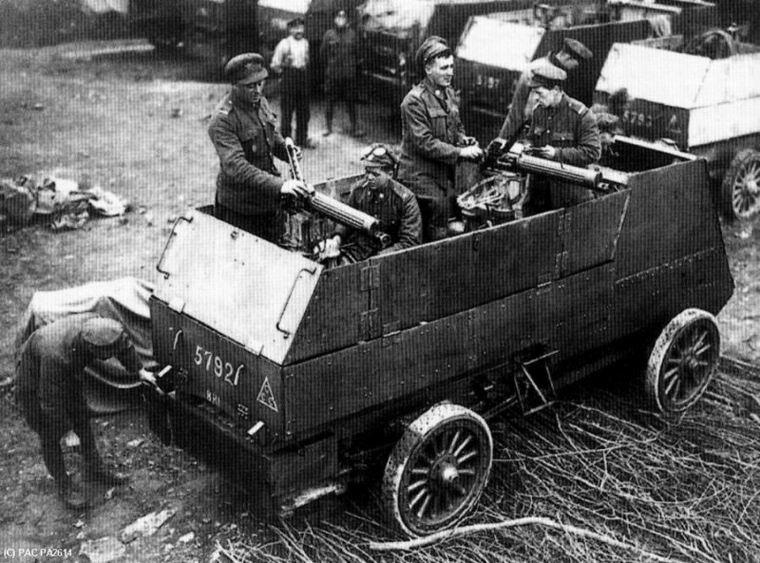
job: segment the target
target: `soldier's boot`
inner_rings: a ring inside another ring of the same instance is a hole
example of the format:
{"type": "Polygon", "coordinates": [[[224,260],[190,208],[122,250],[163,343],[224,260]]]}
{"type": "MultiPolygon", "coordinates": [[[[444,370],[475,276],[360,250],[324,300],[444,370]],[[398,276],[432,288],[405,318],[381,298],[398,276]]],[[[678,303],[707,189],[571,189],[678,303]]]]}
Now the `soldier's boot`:
{"type": "Polygon", "coordinates": [[[74,487],[69,476],[63,477],[56,480],[57,492],[60,499],[68,508],[75,510],[81,510],[87,506],[87,501],[84,495],[81,491],[74,487]]]}
{"type": "Polygon", "coordinates": [[[326,129],[323,133],[323,136],[326,137],[330,136],[333,132],[332,127],[332,119],[327,119],[326,122],[326,129]]]}
{"type": "Polygon", "coordinates": [[[86,464],[83,471],[83,480],[89,482],[98,482],[110,486],[120,486],[129,482],[129,477],[125,474],[116,471],[102,464],[102,462],[91,463],[86,464]]]}

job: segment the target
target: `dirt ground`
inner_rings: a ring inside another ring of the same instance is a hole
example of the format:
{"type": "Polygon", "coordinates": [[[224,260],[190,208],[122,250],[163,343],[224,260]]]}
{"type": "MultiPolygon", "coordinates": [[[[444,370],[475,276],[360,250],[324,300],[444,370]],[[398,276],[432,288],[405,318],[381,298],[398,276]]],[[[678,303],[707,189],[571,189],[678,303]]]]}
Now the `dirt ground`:
{"type": "MultiPolygon", "coordinates": [[[[50,173],[77,180],[87,175],[91,181],[128,198],[135,209],[122,218],[93,220],[80,230],[54,233],[40,225],[0,236],[0,379],[12,370],[14,326],[35,291],[65,288],[91,281],[130,276],[154,280],[156,263],[174,219],[187,207],[211,203],[218,163],[205,131],[209,114],[227,87],[201,80],[195,63],[163,58],[149,51],[86,57],[85,52],[115,44],[86,43],[30,50],[0,50],[0,177],[50,173]]],[[[92,490],[95,506],[81,515],[64,509],[58,501],[41,460],[35,435],[23,425],[9,397],[0,397],[0,556],[12,561],[5,549],[45,548],[70,550],[74,559],[83,541],[117,536],[122,529],[140,516],[170,507],[176,514],[153,535],[125,544],[122,560],[206,561],[228,539],[244,537],[253,548],[249,560],[289,560],[288,549],[295,560],[309,560],[299,555],[297,538],[313,523],[324,522],[324,511],[350,512],[364,505],[360,494],[347,500],[329,500],[313,510],[307,523],[299,519],[294,533],[289,527],[271,528],[253,515],[246,496],[212,469],[179,450],[161,445],[149,432],[140,407],[96,422],[103,454],[132,475],[131,486],[117,491],[92,490]]],[[[760,364],[760,230],[755,224],[724,225],[725,240],[736,285],[734,296],[719,317],[725,353],[754,364],[760,364]]],[[[358,158],[362,143],[340,133],[322,139],[323,111],[318,102],[313,109],[311,133],[320,146],[304,155],[304,173],[312,183],[360,171],[358,158]]],[[[399,137],[388,110],[363,105],[360,115],[373,141],[396,142],[399,137]]],[[[757,489],[760,442],[745,444],[746,481],[757,489]]],[[[574,541],[567,552],[561,542],[543,547],[542,554],[564,553],[567,560],[586,561],[574,541]]],[[[750,498],[744,512],[758,515],[757,498],[750,498]]],[[[742,530],[756,537],[760,529],[756,521],[742,530]]],[[[517,549],[517,560],[532,560],[530,553],[517,549]]],[[[742,411],[741,421],[758,425],[742,411]]],[[[606,551],[597,560],[614,560],[606,551]]]]}

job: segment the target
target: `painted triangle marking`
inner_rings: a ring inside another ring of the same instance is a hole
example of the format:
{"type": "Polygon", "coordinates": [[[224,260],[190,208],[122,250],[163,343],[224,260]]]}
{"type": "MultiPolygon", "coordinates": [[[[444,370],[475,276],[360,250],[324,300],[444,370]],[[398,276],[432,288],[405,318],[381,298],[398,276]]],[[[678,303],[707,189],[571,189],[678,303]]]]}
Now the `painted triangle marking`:
{"type": "Polygon", "coordinates": [[[271,386],[269,382],[268,377],[266,377],[262,385],[257,397],[257,401],[261,403],[275,412],[278,412],[278,407],[273,394],[271,386]]]}

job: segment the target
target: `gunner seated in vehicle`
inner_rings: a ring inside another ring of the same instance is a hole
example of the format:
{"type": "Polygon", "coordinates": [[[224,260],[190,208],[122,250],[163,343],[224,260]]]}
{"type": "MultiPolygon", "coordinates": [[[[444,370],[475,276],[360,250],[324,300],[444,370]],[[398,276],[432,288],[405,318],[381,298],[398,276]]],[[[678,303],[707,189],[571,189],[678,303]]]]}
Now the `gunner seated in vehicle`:
{"type": "Polygon", "coordinates": [[[354,263],[368,258],[374,255],[387,253],[419,245],[422,237],[422,223],[420,211],[416,198],[412,192],[391,177],[397,164],[397,159],[388,148],[380,144],[374,144],[363,152],[361,159],[364,163],[365,172],[364,177],[352,186],[348,202],[351,206],[378,219],[379,223],[379,230],[389,236],[390,245],[385,247],[377,238],[365,233],[339,224],[333,235],[319,243],[314,249],[319,261],[331,267],[354,263]]]}

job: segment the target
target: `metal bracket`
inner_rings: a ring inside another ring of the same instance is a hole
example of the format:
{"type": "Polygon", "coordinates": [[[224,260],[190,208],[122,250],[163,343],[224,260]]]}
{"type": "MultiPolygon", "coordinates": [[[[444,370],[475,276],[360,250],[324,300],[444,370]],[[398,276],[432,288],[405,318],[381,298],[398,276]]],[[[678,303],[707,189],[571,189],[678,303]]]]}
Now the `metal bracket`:
{"type": "Polygon", "coordinates": [[[175,222],[159,259],[156,266],[156,270],[163,275],[166,280],[171,274],[167,271],[161,269],[162,264],[165,256],[172,242],[176,236],[176,230],[179,224],[183,221],[188,223],[192,223],[193,217],[180,216],[175,222]]]}
{"type": "Polygon", "coordinates": [[[360,289],[362,292],[371,290],[372,289],[378,289],[380,284],[379,277],[379,266],[371,264],[361,269],[360,274],[360,289]]]}
{"type": "Polygon", "coordinates": [[[281,323],[286,312],[291,299],[295,291],[295,289],[304,272],[313,275],[317,268],[301,268],[298,273],[291,287],[276,324],[276,328],[287,338],[292,335],[292,331],[282,327],[281,323]]]}
{"type": "Polygon", "coordinates": [[[381,327],[379,326],[378,317],[378,309],[373,309],[360,313],[360,327],[359,325],[360,338],[364,340],[369,340],[379,335],[381,327]]]}
{"type": "Polygon", "coordinates": [[[527,360],[517,360],[520,370],[515,372],[513,376],[514,387],[522,411],[524,415],[532,414],[552,404],[556,399],[556,391],[548,362],[551,357],[557,354],[558,350],[553,350],[527,360]],[[530,407],[529,401],[534,393],[538,399],[538,405],[530,407]]]}

